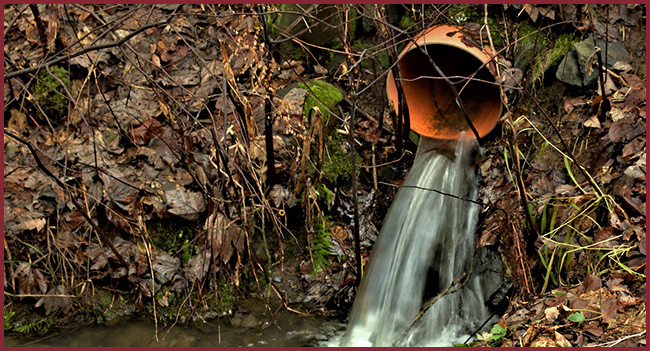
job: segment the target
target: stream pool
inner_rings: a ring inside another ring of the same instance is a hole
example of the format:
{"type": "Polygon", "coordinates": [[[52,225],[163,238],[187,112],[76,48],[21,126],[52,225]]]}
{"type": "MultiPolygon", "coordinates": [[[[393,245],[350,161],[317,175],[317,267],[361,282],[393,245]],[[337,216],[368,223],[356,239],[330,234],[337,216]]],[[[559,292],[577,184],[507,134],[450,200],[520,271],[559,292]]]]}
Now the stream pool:
{"type": "MultiPolygon", "coordinates": [[[[122,320],[108,325],[93,325],[81,328],[54,332],[45,336],[5,336],[4,347],[39,347],[43,346],[56,347],[214,347],[226,346],[263,347],[269,346],[280,347],[331,346],[339,345],[345,328],[344,321],[318,316],[303,316],[287,311],[282,311],[276,314],[275,322],[268,320],[255,327],[235,326],[232,322],[242,322],[242,317],[235,315],[229,319],[224,317],[208,321],[199,325],[185,326],[177,325],[172,328],[168,325],[158,325],[158,337],[156,341],[156,328],[153,321],[122,320]]],[[[241,324],[246,324],[246,317],[241,324]]]]}

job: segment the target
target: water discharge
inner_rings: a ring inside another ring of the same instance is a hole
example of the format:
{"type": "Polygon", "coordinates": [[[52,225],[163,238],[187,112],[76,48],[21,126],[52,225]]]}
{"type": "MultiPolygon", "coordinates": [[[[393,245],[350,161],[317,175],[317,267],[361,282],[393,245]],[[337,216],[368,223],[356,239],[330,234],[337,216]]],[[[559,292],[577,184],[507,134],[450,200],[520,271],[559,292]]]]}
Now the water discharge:
{"type": "Polygon", "coordinates": [[[478,198],[478,174],[476,165],[480,152],[476,139],[472,136],[462,133],[457,145],[451,145],[455,152],[440,146],[438,141],[422,137],[412,169],[397,194],[384,222],[357,295],[342,343],[343,346],[451,346],[483,323],[490,316],[484,302],[487,291],[493,291],[500,283],[499,274],[481,266],[482,258],[475,254],[475,230],[480,206],[470,201],[478,198]],[[445,294],[418,318],[420,313],[431,300],[445,290],[466,272],[469,279],[457,292],[445,294]],[[453,196],[445,195],[428,189],[434,189],[453,196]]]}

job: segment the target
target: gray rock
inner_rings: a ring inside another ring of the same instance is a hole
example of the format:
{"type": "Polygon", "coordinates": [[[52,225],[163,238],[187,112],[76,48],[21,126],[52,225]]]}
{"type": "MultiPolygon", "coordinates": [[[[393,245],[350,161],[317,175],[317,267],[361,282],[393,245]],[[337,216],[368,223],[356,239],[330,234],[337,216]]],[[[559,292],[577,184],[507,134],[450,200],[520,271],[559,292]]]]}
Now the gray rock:
{"type": "Polygon", "coordinates": [[[520,46],[514,60],[514,67],[524,72],[525,72],[529,65],[530,65],[534,50],[535,46],[533,41],[530,41],[520,46]]]}
{"type": "Polygon", "coordinates": [[[591,35],[583,41],[574,44],[574,47],[578,56],[579,61],[583,66],[591,57],[591,60],[596,60],[596,56],[592,57],[596,48],[597,47],[601,49],[602,55],[604,61],[603,64],[607,64],[607,68],[611,68],[616,62],[621,61],[626,62],[630,59],[629,54],[620,41],[609,41],[605,46],[605,41],[601,39],[596,39],[595,42],[591,35]],[[606,58],[604,57],[606,52],[606,58]]]}
{"type": "Polygon", "coordinates": [[[571,85],[585,87],[590,85],[596,82],[598,77],[597,64],[597,58],[594,54],[597,47],[601,49],[603,59],[608,68],[613,68],[619,62],[628,62],[630,57],[624,46],[618,41],[609,41],[605,46],[605,41],[601,39],[594,40],[592,35],[582,41],[573,44],[575,51],[567,54],[563,59],[559,65],[556,72],[556,78],[561,81],[571,85]],[[605,60],[605,52],[607,57],[605,60]]]}
{"type": "Polygon", "coordinates": [[[597,72],[593,71],[588,75],[583,68],[583,65],[578,65],[578,60],[575,52],[569,52],[560,63],[556,71],[556,78],[561,81],[568,84],[581,87],[585,87],[595,82],[597,78],[597,72]]]}

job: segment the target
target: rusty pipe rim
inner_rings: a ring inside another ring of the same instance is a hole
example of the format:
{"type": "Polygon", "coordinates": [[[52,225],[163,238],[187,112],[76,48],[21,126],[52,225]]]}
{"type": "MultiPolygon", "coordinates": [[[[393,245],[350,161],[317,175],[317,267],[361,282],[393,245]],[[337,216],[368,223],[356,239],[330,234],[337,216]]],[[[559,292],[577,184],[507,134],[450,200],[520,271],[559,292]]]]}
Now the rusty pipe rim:
{"type": "MultiPolygon", "coordinates": [[[[482,48],[476,45],[464,35],[459,27],[446,25],[439,25],[428,28],[419,34],[403,49],[398,58],[398,63],[402,77],[402,84],[409,112],[411,129],[421,135],[437,139],[454,140],[459,138],[461,131],[470,129],[462,112],[457,106],[454,93],[445,80],[440,76],[420,49],[424,49],[442,71],[455,85],[470,120],[481,138],[494,128],[502,111],[501,97],[499,87],[495,84],[497,80],[493,53],[487,48],[482,48]],[[472,75],[474,79],[468,80],[472,75]]],[[[387,95],[397,112],[399,107],[396,84],[391,71],[387,78],[387,95]]]]}

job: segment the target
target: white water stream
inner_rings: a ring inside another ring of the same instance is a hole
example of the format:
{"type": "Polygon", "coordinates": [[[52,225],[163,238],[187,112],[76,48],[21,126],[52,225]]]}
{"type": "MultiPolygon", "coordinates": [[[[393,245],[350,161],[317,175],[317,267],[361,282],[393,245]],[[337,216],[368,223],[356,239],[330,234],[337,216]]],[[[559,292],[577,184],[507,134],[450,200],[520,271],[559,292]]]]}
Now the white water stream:
{"type": "Polygon", "coordinates": [[[478,196],[478,178],[476,162],[480,152],[475,137],[463,134],[457,145],[450,145],[455,151],[430,150],[441,143],[422,137],[413,167],[397,194],[385,220],[353,306],[347,329],[342,341],[342,346],[450,346],[454,343],[461,342],[490,316],[485,304],[486,292],[494,291],[500,282],[499,275],[478,266],[481,258],[471,259],[475,251],[475,231],[480,205],[425,189],[434,189],[466,199],[476,200],[478,196]],[[405,332],[430,300],[464,274],[471,274],[469,280],[460,290],[443,296],[416,321],[406,334],[405,332]]]}

